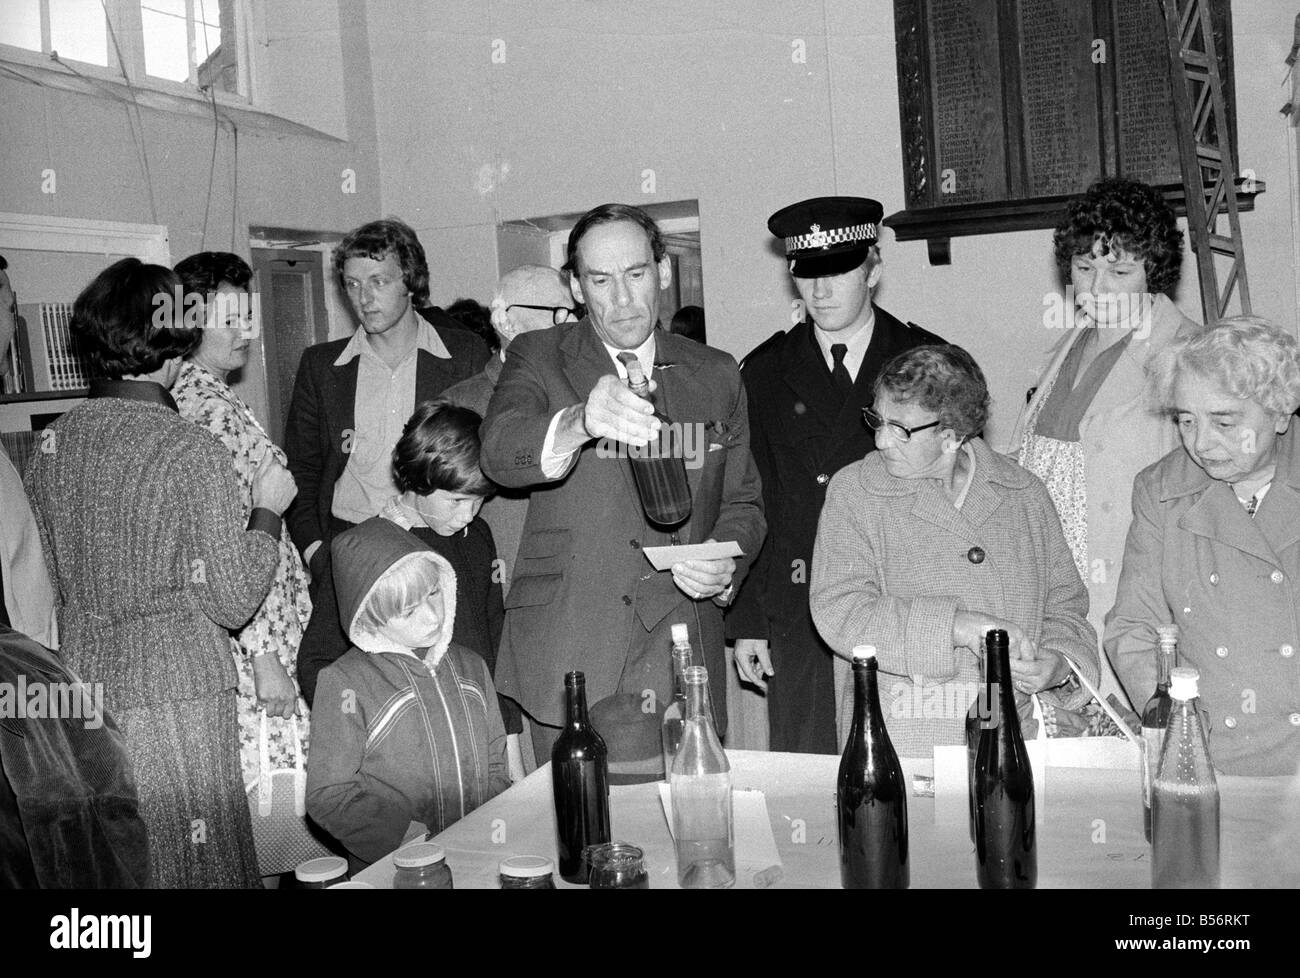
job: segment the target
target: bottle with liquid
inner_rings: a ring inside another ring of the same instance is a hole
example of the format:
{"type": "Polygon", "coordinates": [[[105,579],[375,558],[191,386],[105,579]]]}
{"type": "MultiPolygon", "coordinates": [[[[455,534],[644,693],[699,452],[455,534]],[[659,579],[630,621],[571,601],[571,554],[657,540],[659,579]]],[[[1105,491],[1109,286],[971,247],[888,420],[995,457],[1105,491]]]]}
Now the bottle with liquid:
{"type": "MultiPolygon", "coordinates": [[[[654,416],[661,424],[659,435],[644,448],[628,446],[630,463],[646,517],[651,523],[664,528],[676,527],[686,521],[691,512],[692,502],[686,472],[681,430],[668,419],[656,404],[654,416]]],[[[626,365],[628,372],[628,385],[633,393],[653,403],[648,383],[639,360],[632,358],[626,365]]]]}
{"type": "Polygon", "coordinates": [[[1157,626],[1158,644],[1156,655],[1157,675],[1157,687],[1143,709],[1141,723],[1143,746],[1142,769],[1142,796],[1144,812],[1144,830],[1146,839],[1149,843],[1152,837],[1151,810],[1151,782],[1156,772],[1172,708],[1172,700],[1168,692],[1170,671],[1176,664],[1178,626],[1174,624],[1157,626]]]}
{"type": "MultiPolygon", "coordinates": [[[[986,685],[981,684],[981,689],[969,708],[965,721],[965,735],[967,755],[968,793],[968,823],[970,839],[973,845],[975,839],[975,791],[974,771],[979,732],[985,719],[990,716],[986,685]]],[[[980,638],[980,662],[982,668],[986,652],[986,638],[980,638]]]]}
{"type": "Polygon", "coordinates": [[[673,646],[672,651],[673,695],[665,710],[661,730],[662,747],[664,760],[665,781],[670,779],[674,759],[679,748],[685,725],[687,706],[685,679],[685,670],[691,666],[692,654],[687,625],[683,623],[675,623],[671,630],[673,646]]]}
{"type": "Polygon", "coordinates": [[[1171,669],[1170,694],[1173,706],[1159,762],[1152,784],[1152,888],[1218,888],[1220,884],[1220,798],[1206,739],[1197,708],[1199,674],[1196,669],[1182,667],[1171,669]]]}
{"type": "Polygon", "coordinates": [[[611,838],[609,803],[607,749],[604,741],[589,722],[584,673],[577,671],[566,674],[566,721],[564,729],[554,744],[551,754],[559,871],[567,882],[586,884],[589,870],[585,856],[586,847],[609,842],[611,838]]]}
{"type": "Polygon", "coordinates": [[[902,768],[887,731],[879,700],[876,653],[874,646],[857,646],[853,651],[854,702],[852,723],[838,773],[837,806],[842,887],[847,888],[907,888],[909,884],[907,798],[902,768]]]}
{"type": "Polygon", "coordinates": [[[1035,804],[1033,776],[1016,709],[1011,678],[1008,635],[1005,630],[991,630],[986,637],[986,682],[988,714],[981,727],[976,752],[974,777],[975,837],[978,882],[981,888],[1035,889],[1037,880],[1035,804]]]}
{"type": "Polygon", "coordinates": [[[692,665],[685,672],[688,710],[683,735],[670,775],[671,797],[679,885],[684,888],[724,888],[734,885],[735,867],[732,780],[729,762],[714,730],[707,669],[692,665]]]}

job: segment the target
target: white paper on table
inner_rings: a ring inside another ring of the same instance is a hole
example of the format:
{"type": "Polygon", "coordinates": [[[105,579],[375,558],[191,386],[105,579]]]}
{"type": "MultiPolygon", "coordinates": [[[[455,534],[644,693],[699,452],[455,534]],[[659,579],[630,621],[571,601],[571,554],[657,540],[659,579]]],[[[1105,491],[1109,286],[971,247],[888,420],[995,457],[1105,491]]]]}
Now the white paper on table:
{"type": "MultiPolygon", "coordinates": [[[[756,789],[733,789],[733,814],[737,871],[753,869],[753,885],[762,888],[771,886],[783,877],[783,868],[772,831],[764,793],[756,789]]],[[[659,782],[660,797],[670,834],[675,838],[672,814],[671,787],[667,782],[659,782]]]]}
{"type": "Polygon", "coordinates": [[[719,542],[672,546],[645,547],[642,551],[657,571],[669,570],[673,564],[690,560],[711,560],[743,556],[743,552],[736,541],[719,542]]]}

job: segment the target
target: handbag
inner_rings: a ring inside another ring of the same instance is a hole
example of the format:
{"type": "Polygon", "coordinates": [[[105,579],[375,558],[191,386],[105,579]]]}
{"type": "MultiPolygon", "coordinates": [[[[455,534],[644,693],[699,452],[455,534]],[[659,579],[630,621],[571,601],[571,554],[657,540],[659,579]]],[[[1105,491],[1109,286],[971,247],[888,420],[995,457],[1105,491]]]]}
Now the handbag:
{"type": "Polygon", "coordinates": [[[297,716],[290,719],[294,750],[294,767],[274,770],[270,767],[267,714],[263,709],[260,713],[258,780],[247,789],[260,875],[267,876],[290,872],[303,861],[333,854],[312,832],[307,823],[305,800],[306,774],[297,716]]]}

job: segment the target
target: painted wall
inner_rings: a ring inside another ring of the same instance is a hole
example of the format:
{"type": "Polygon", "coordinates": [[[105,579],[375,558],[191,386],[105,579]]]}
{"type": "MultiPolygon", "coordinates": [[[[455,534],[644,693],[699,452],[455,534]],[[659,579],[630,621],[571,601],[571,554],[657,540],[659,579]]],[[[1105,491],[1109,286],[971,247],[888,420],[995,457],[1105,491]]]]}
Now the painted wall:
{"type": "MultiPolygon", "coordinates": [[[[495,225],[502,221],[583,209],[607,200],[644,202],[699,198],[709,338],[738,357],[789,321],[791,285],[764,223],[771,211],[801,197],[839,193],[877,197],[890,213],[903,205],[892,9],[890,0],[776,0],[702,4],[689,0],[593,3],[588,0],[449,0],[432,6],[415,0],[370,0],[368,8],[383,207],[416,225],[429,253],[435,303],[468,294],[486,300],[495,281],[495,225]],[[796,40],[804,42],[806,64],[792,59],[796,40]]],[[[924,242],[897,244],[887,231],[883,243],[886,271],[879,304],[967,346],[988,372],[995,399],[992,439],[1005,438],[1051,344],[1060,336],[1041,326],[1044,294],[1057,287],[1048,231],[953,239],[951,267],[929,267],[924,242]]],[[[1289,0],[1254,0],[1233,5],[1241,162],[1269,185],[1243,224],[1255,310],[1295,327],[1297,318],[1289,139],[1295,138],[1278,112],[1296,5],[1289,0]]],[[[1194,265],[1188,259],[1178,303],[1200,319],[1194,265]]]]}
{"type": "MultiPolygon", "coordinates": [[[[277,59],[255,75],[264,82],[265,103],[302,122],[312,122],[346,134],[346,139],[324,134],[305,134],[299,127],[240,125],[238,137],[226,126],[218,132],[210,202],[208,193],[214,134],[212,119],[156,109],[142,109],[137,126],[134,110],[109,96],[75,93],[21,81],[0,72],[0,130],[3,134],[4,166],[0,168],[0,212],[164,225],[169,229],[172,262],[201,249],[232,250],[247,258],[249,225],[344,231],[376,216],[380,208],[365,6],[353,0],[311,0],[294,5],[282,0],[262,5],[269,33],[257,56],[277,59]],[[42,193],[42,172],[54,170],[56,193],[42,193]],[[344,193],[343,170],[355,171],[355,193],[344,193]]],[[[265,379],[259,350],[236,388],[265,419],[265,379]]],[[[48,289],[24,269],[15,282],[23,301],[34,300],[48,289]]],[[[75,271],[85,271],[85,261],[79,258],[75,271]]],[[[91,274],[110,263],[106,258],[91,274]]]]}

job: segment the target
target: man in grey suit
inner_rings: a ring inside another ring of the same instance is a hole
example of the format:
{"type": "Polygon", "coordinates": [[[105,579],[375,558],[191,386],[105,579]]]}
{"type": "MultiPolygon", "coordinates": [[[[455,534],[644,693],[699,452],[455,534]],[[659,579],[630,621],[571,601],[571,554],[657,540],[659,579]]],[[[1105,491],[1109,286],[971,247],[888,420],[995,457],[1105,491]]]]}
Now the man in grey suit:
{"type": "Polygon", "coordinates": [[[567,266],[574,296],[588,307],[583,320],[525,334],[512,342],[482,430],[482,467],[493,480],[507,487],[533,487],[511,588],[496,675],[498,691],[518,701],[531,718],[539,760],[548,755],[563,719],[563,675],[573,669],[584,671],[589,702],[620,694],[637,696],[649,708],[666,702],[671,692],[670,627],[686,622],[697,657],[709,668],[718,727],[725,730],[725,656],[721,610],[730,599],[765,535],[759,477],[749,450],[747,404],[736,362],[726,354],[657,329],[660,291],[670,283],[671,268],[659,229],[648,215],[634,207],[609,203],[584,214],[569,237],[567,266]],[[620,354],[638,359],[663,413],[681,426],[688,449],[687,470],[694,505],[689,519],[671,535],[646,521],[623,444],[643,448],[657,433],[652,404],[630,392],[620,354]],[[680,562],[656,573],[642,549],[680,542],[736,541],[744,556],[680,562]]]}

